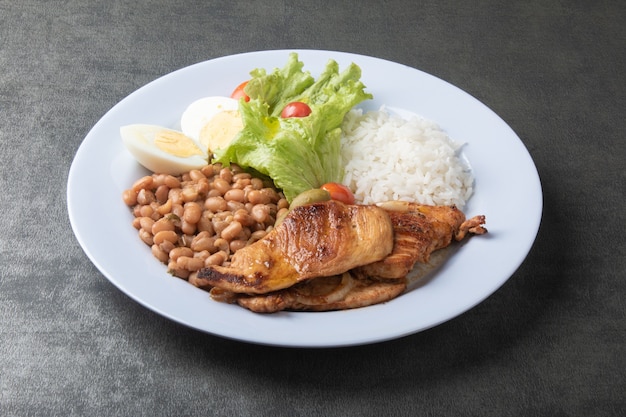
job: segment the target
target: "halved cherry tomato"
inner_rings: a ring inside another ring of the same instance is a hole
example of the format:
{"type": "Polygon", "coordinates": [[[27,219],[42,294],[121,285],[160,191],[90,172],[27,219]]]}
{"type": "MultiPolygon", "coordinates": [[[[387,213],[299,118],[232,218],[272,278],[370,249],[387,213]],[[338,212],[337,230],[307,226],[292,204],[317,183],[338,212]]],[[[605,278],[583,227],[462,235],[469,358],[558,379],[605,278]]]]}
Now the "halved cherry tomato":
{"type": "Polygon", "coordinates": [[[251,99],[250,98],[244,91],[245,86],[247,85],[248,81],[244,81],[236,87],[236,89],[232,92],[231,97],[232,98],[238,100],[243,97],[246,102],[247,102],[251,99]]]}
{"type": "Polygon", "coordinates": [[[311,109],[306,103],[300,102],[291,102],[286,105],[283,109],[281,113],[281,118],[301,117],[305,117],[311,114],[311,109]]]}
{"type": "Polygon", "coordinates": [[[351,205],[355,203],[355,198],[353,194],[349,188],[339,183],[333,182],[323,184],[320,188],[329,192],[331,199],[339,201],[351,205]]]}

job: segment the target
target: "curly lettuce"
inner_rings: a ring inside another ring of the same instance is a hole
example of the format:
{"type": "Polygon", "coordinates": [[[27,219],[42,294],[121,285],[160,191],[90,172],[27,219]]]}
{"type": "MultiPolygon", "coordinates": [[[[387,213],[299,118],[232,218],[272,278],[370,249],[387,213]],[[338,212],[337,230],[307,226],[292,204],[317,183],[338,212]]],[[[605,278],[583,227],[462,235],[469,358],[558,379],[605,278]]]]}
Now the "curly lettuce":
{"type": "Polygon", "coordinates": [[[276,186],[281,189],[289,201],[302,192],[322,185],[328,182],[341,182],[344,173],[340,155],[341,137],[341,124],[347,112],[360,102],[372,98],[371,94],[365,92],[365,85],[360,81],[361,69],[353,63],[340,73],[337,61],[329,60],[323,72],[315,80],[308,71],[303,71],[303,64],[295,53],[291,53],[285,66],[269,73],[262,69],[254,69],[244,92],[251,98],[247,102],[241,98],[239,105],[244,127],[227,147],[216,151],[213,161],[227,165],[234,163],[244,168],[250,168],[271,178],[276,186]],[[280,114],[285,105],[292,102],[304,102],[312,109],[311,115],[304,117],[281,118],[280,114]]]}

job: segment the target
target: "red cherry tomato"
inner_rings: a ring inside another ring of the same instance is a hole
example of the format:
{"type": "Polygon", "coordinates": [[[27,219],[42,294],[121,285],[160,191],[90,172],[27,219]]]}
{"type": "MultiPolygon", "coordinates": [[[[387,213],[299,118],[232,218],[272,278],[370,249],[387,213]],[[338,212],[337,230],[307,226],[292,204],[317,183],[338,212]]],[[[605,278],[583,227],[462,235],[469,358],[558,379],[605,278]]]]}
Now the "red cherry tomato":
{"type": "Polygon", "coordinates": [[[341,184],[334,182],[323,184],[320,188],[329,192],[331,199],[339,201],[350,205],[355,204],[355,198],[353,194],[349,188],[341,184]]]}
{"type": "Polygon", "coordinates": [[[248,81],[244,81],[236,87],[236,88],[233,92],[232,91],[231,98],[238,100],[243,97],[246,102],[247,102],[251,99],[250,98],[244,91],[245,86],[248,84],[248,81]]]}
{"type": "Polygon", "coordinates": [[[311,114],[311,109],[306,103],[300,102],[292,102],[287,104],[284,108],[281,113],[281,118],[301,117],[305,117],[311,114]]]}

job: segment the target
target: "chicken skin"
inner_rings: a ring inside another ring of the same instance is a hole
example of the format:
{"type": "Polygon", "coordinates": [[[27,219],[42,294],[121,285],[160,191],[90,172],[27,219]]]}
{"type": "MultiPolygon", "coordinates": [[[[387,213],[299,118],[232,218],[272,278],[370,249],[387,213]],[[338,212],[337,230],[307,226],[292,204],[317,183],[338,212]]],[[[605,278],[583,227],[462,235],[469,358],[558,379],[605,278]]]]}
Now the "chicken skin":
{"type": "MultiPolygon", "coordinates": [[[[318,277],[301,281],[291,287],[265,294],[248,294],[229,291],[222,286],[211,289],[211,294],[214,299],[237,304],[254,312],[263,313],[271,313],[284,310],[305,311],[326,311],[358,308],[381,303],[392,300],[407,289],[407,276],[417,263],[428,263],[432,253],[448,246],[454,241],[460,241],[470,234],[483,234],[488,231],[483,227],[485,216],[476,216],[466,221],[465,214],[453,206],[432,206],[403,202],[393,202],[381,205],[389,217],[393,226],[393,248],[390,254],[379,260],[350,270],[340,275],[318,277]]],[[[372,240],[377,238],[371,235],[372,240]]]]}
{"type": "Polygon", "coordinates": [[[394,246],[391,254],[382,260],[360,267],[359,271],[366,276],[387,279],[396,279],[405,277],[413,268],[417,262],[428,263],[431,254],[435,251],[449,246],[453,240],[460,241],[469,233],[474,234],[483,234],[488,231],[482,226],[485,222],[485,216],[477,216],[467,220],[463,212],[454,206],[437,206],[395,201],[379,205],[388,213],[393,225],[394,233],[394,246]]]}
{"type": "Polygon", "coordinates": [[[229,266],[217,266],[201,269],[191,283],[202,288],[216,288],[237,293],[263,294],[290,287],[297,283],[316,277],[338,275],[356,267],[381,260],[390,253],[393,247],[393,227],[390,219],[385,211],[375,206],[346,205],[337,201],[327,201],[294,208],[282,222],[262,239],[236,252],[229,266]]]}
{"type": "Polygon", "coordinates": [[[270,313],[285,310],[308,311],[325,311],[357,308],[386,302],[400,295],[407,287],[407,276],[417,263],[427,264],[432,253],[464,238],[469,234],[485,234],[485,216],[476,216],[466,220],[465,214],[453,206],[433,206],[397,201],[374,206],[350,206],[332,201],[296,208],[281,224],[263,239],[237,252],[230,266],[206,268],[190,281],[195,285],[210,290],[213,299],[236,304],[255,312],[270,313]]]}

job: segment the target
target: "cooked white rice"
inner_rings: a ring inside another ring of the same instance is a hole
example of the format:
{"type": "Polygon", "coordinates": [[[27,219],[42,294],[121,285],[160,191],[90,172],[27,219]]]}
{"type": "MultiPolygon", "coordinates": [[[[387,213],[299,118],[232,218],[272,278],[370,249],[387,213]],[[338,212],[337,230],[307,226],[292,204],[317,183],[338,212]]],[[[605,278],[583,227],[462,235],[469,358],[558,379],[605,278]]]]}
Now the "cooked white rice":
{"type": "Polygon", "coordinates": [[[345,171],[343,183],[353,190],[357,202],[368,204],[394,200],[400,200],[435,205],[455,205],[461,209],[473,192],[473,177],[469,168],[459,156],[461,146],[450,138],[437,124],[417,116],[406,120],[398,116],[392,116],[384,109],[366,112],[356,109],[348,113],[343,123],[342,155],[345,171]]]}

